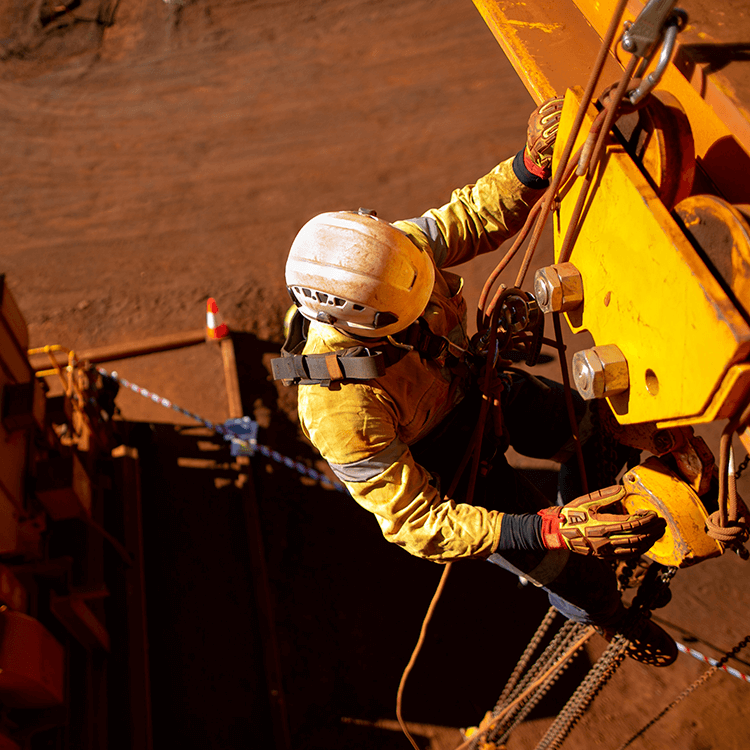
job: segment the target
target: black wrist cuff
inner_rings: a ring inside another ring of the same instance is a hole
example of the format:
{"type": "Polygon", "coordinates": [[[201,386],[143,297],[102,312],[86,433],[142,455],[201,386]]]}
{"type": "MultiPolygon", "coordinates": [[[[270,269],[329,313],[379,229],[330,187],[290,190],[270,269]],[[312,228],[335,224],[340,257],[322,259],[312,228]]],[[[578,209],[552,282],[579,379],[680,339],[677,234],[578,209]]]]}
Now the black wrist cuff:
{"type": "Polygon", "coordinates": [[[546,550],[542,540],[542,518],[536,514],[504,514],[502,518],[500,539],[496,551],[501,554],[505,551],[517,550],[532,551],[546,550]]]}
{"type": "Polygon", "coordinates": [[[534,189],[546,189],[549,185],[549,179],[542,179],[535,175],[526,168],[523,157],[524,153],[524,148],[515,156],[512,166],[516,177],[527,187],[534,189]]]}

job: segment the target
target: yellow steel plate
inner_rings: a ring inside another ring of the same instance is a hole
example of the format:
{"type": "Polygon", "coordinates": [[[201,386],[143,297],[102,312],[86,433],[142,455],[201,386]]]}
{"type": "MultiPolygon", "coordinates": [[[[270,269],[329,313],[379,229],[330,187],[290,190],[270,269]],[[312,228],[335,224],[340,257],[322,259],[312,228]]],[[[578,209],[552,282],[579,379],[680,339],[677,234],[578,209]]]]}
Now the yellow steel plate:
{"type": "MultiPolygon", "coordinates": [[[[609,399],[620,424],[677,420],[706,421],[706,411],[732,366],[740,364],[750,352],[750,328],[627,154],[618,146],[611,144],[596,174],[570,260],[583,277],[584,303],[578,310],[565,314],[573,331],[589,330],[597,345],[616,344],[628,360],[630,389],[609,399]]],[[[556,257],[582,182],[578,179],[566,193],[554,217],[556,257]]],[[[557,143],[565,143],[583,92],[568,91],[557,143]]],[[[591,107],[578,140],[580,146],[593,118],[591,107]]]]}

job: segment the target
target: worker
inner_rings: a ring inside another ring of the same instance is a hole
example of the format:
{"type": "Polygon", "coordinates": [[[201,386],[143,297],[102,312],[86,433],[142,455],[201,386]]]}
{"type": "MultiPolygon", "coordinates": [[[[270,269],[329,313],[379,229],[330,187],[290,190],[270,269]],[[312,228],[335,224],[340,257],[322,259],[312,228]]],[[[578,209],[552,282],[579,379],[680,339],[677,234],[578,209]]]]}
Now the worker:
{"type": "MultiPolygon", "coordinates": [[[[574,453],[562,386],[550,380],[513,373],[499,373],[491,387],[501,408],[483,440],[481,469],[471,498],[466,498],[470,471],[465,471],[449,497],[447,493],[476,425],[482,398],[476,364],[470,355],[461,278],[445,269],[496,249],[521,228],[530,210],[548,186],[562,100],[554,98],[537,108],[530,116],[525,147],[473,184],[453,192],[448,203],[417,218],[389,223],[367,210],[324,213],[311,219],[296,235],[286,263],[286,283],[296,309],[282,357],[273,361],[275,377],[299,385],[298,408],[302,428],[355,500],[375,516],[385,538],[416,556],[440,563],[484,558],[545,589],[553,605],[569,619],[594,625],[610,640],[627,618],[610,560],[644,553],[664,532],[665,522],[652,512],[624,513],[622,487],[607,488],[551,507],[543,495],[507,463],[504,452],[509,444],[525,455],[566,461],[574,453]]],[[[674,661],[678,650],[670,636],[650,621],[629,649],[634,658],[663,666],[674,661]]],[[[588,409],[577,397],[576,412],[585,434],[588,409]]]]}

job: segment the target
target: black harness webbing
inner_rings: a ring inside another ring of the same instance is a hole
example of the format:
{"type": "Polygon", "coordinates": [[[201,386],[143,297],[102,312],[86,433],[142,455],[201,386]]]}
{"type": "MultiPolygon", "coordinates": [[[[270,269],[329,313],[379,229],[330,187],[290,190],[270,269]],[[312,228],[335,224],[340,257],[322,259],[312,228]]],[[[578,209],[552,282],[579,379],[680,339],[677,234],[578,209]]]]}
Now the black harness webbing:
{"type": "Polygon", "coordinates": [[[299,312],[295,312],[290,323],[289,333],[281,351],[282,356],[271,360],[274,380],[281,380],[284,385],[302,385],[317,384],[328,388],[332,383],[347,380],[369,380],[384,376],[386,368],[399,361],[412,350],[417,351],[423,359],[433,359],[443,355],[448,345],[445,339],[432,333],[422,318],[398,335],[398,345],[384,343],[372,347],[358,346],[329,353],[305,355],[301,354],[306,343],[309,323],[299,312]]]}
{"type": "Polygon", "coordinates": [[[326,386],[335,381],[350,380],[370,380],[385,375],[386,367],[385,357],[382,351],[371,351],[362,346],[349,349],[322,354],[304,355],[289,355],[270,360],[274,379],[282,380],[284,385],[303,384],[318,384],[326,386]]]}

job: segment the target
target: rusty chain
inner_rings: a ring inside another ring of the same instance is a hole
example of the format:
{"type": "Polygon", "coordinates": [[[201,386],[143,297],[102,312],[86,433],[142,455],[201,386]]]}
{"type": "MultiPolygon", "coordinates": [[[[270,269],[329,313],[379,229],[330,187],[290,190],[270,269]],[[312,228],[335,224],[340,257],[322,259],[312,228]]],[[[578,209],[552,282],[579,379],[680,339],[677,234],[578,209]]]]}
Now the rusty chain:
{"type": "Polygon", "coordinates": [[[677,570],[674,566],[667,568],[656,564],[652,565],[629,610],[630,621],[622,631],[618,633],[574,693],[538,745],[535,750],[557,750],[580,719],[590,704],[613,675],[626,656],[632,639],[637,637],[645,626],[651,610],[663,596],[677,570]]]}
{"type": "MultiPolygon", "coordinates": [[[[529,644],[498,701],[492,713],[493,722],[485,734],[488,742],[499,746],[506,740],[512,730],[539,702],[570,664],[570,660],[561,663],[561,667],[553,671],[538,685],[534,691],[523,697],[529,686],[553,665],[558,663],[571,646],[583,636],[586,626],[570,621],[565,622],[536,661],[521,679],[522,673],[549,627],[556,614],[556,610],[551,607],[529,644]]],[[[476,749],[479,736],[470,748],[476,749]]]]}
{"type": "Polygon", "coordinates": [[[750,454],[746,454],[745,458],[743,460],[735,470],[735,479],[739,479],[750,463],[750,454]]]}
{"type": "Polygon", "coordinates": [[[714,665],[707,670],[689,686],[656,716],[652,719],[620,746],[617,750],[624,750],[633,743],[637,738],[641,736],[652,726],[662,719],[665,715],[693,692],[697,688],[704,683],[725,665],[729,659],[741,651],[750,641],[750,634],[744,638],[732,649],[728,652],[714,665]]]}

